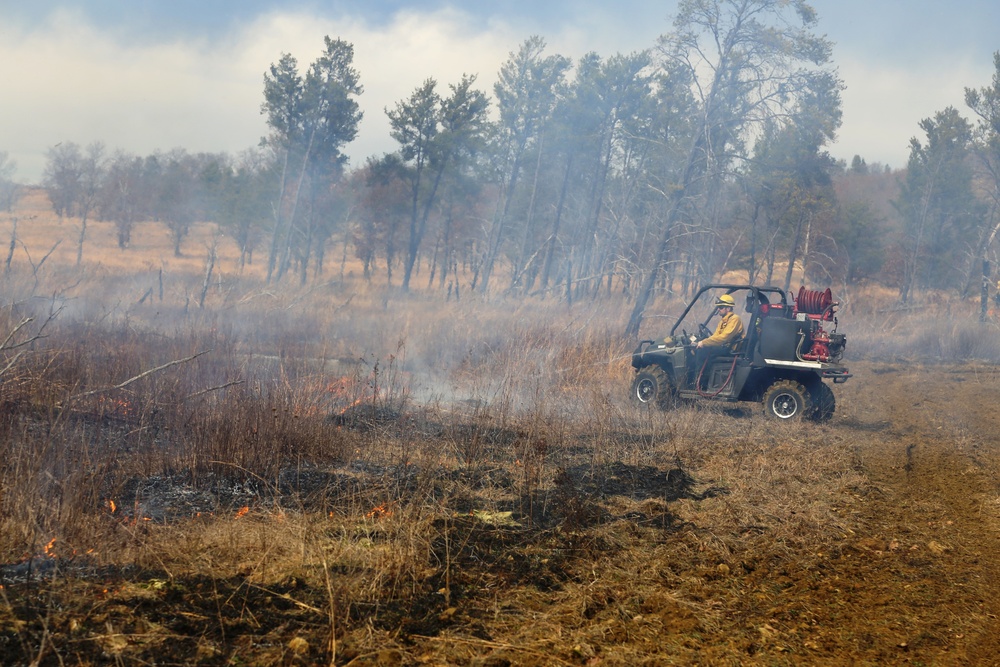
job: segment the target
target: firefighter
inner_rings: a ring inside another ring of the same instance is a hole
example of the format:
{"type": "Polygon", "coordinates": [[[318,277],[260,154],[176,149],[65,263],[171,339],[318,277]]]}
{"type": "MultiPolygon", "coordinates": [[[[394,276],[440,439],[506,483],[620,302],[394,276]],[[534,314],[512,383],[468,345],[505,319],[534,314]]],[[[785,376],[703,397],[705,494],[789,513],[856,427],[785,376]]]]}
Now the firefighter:
{"type": "Polygon", "coordinates": [[[703,390],[707,379],[703,370],[707,362],[714,357],[734,354],[744,335],[744,328],[741,318],[734,313],[735,299],[729,294],[722,294],[715,303],[715,313],[721,314],[721,318],[714,333],[710,336],[698,342],[696,346],[693,369],[697,373],[701,373],[701,387],[703,390]]]}

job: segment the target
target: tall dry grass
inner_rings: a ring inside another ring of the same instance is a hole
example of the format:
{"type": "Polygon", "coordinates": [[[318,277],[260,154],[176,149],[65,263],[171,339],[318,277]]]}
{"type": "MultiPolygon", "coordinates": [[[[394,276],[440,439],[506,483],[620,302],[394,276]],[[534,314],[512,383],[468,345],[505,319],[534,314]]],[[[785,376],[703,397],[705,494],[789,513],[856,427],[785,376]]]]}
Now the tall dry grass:
{"type": "MultiPolygon", "coordinates": [[[[0,472],[0,565],[13,566],[53,549],[68,563],[143,569],[164,577],[240,578],[265,591],[299,582],[310,607],[328,616],[330,641],[347,638],[345,627],[367,627],[369,648],[393,626],[431,632],[427,623],[481,589],[527,581],[541,590],[563,582],[566,598],[585,586],[571,579],[575,561],[605,559],[609,570],[647,567],[648,550],[628,551],[653,531],[697,525],[690,541],[667,542],[655,532],[655,550],[713,567],[809,548],[818,553],[851,528],[852,493],[867,483],[845,445],[819,425],[808,431],[763,422],[751,411],[689,406],[665,413],[628,404],[631,343],[620,338],[630,304],[612,297],[573,303],[465,295],[460,302],[431,292],[404,295],[346,272],[304,286],[263,283],[259,264],[238,273],[232,248],[221,239],[218,263],[201,308],[208,228],[186,242],[186,257],[163,259],[170,242],[151,229],[137,231],[137,245],[123,253],[108,243],[110,232],[94,222],[82,265],[62,246],[39,268],[37,249],[59,224],[34,226],[0,285],[0,472]],[[638,517],[634,528],[622,528],[621,517],[638,517]]],[[[1000,360],[995,324],[977,322],[977,303],[944,299],[903,310],[884,291],[853,292],[840,312],[840,328],[849,336],[847,359],[1000,360]]],[[[684,303],[663,299],[651,307],[642,337],[663,336],[684,303]]],[[[697,583],[679,578],[677,595],[697,583]]],[[[568,619],[583,611],[567,602],[568,619]]]]}

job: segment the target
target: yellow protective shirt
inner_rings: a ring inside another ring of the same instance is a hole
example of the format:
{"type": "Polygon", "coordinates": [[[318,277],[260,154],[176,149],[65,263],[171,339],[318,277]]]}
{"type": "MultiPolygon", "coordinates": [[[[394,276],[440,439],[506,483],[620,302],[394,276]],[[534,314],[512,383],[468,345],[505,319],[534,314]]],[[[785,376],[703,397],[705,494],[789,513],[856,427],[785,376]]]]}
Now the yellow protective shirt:
{"type": "Polygon", "coordinates": [[[709,337],[702,341],[702,346],[716,346],[729,345],[734,351],[737,344],[742,340],[744,333],[744,329],[743,324],[739,316],[732,312],[728,312],[719,322],[714,333],[709,337]]]}

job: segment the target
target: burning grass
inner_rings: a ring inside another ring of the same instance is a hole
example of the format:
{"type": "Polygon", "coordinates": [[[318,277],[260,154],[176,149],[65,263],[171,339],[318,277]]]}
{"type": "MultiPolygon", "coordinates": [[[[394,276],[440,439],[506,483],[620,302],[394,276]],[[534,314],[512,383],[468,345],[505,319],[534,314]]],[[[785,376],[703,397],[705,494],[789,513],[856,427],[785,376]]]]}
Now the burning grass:
{"type": "MultiPolygon", "coordinates": [[[[202,276],[166,270],[164,297],[140,299],[161,277],[149,265],[128,275],[108,264],[68,279],[64,265],[39,273],[16,267],[5,278],[0,330],[10,334],[0,353],[0,646],[19,664],[142,662],[193,664],[628,664],[750,661],[793,664],[823,643],[802,604],[784,599],[782,591],[824,592],[848,555],[875,553],[856,540],[873,523],[866,504],[881,491],[866,465],[863,441],[888,423],[871,395],[860,400],[850,382],[833,424],[802,428],[762,421],[754,410],[685,407],[665,413],[627,404],[629,346],[618,338],[628,305],[610,301],[566,307],[540,302],[439,301],[425,295],[402,296],[358,282],[331,281],[305,289],[265,286],[249,271],[240,283],[227,276],[212,286],[204,309],[195,307],[202,276]]],[[[875,357],[903,367],[912,358],[998,359],[993,325],[976,323],[974,305],[955,303],[873,317],[841,314],[850,359],[875,357]]],[[[957,443],[985,461],[978,434],[971,431],[957,443]]],[[[870,377],[890,367],[864,365],[870,377]]],[[[649,337],[663,320],[648,319],[649,337]]]]}
{"type": "MultiPolygon", "coordinates": [[[[705,597],[704,575],[716,578],[781,557],[788,549],[827,547],[826,529],[850,530],[849,519],[831,522],[832,508],[850,504],[844,490],[865,482],[845,471],[844,450],[712,410],[638,411],[625,403],[625,352],[610,334],[559,325],[480,336],[475,332],[438,355],[435,389],[414,400],[423,378],[410,362],[416,342],[401,339],[383,360],[359,355],[349,374],[341,357],[246,354],[247,342],[231,329],[158,334],[137,326],[107,329],[55,322],[5,381],[3,494],[0,533],[4,597],[0,635],[23,660],[153,661],[168,653],[176,662],[345,663],[366,655],[396,651],[404,663],[412,659],[414,642],[447,648],[448,660],[473,660],[486,649],[512,662],[580,662],[596,655],[595,621],[624,648],[632,618],[645,617],[644,633],[685,626],[691,634],[717,631],[726,623],[705,597]],[[557,627],[587,640],[567,650],[552,639],[557,627]],[[663,565],[679,558],[687,564],[675,572],[663,565]]],[[[680,660],[695,646],[679,640],[667,649],[680,660]]]]}

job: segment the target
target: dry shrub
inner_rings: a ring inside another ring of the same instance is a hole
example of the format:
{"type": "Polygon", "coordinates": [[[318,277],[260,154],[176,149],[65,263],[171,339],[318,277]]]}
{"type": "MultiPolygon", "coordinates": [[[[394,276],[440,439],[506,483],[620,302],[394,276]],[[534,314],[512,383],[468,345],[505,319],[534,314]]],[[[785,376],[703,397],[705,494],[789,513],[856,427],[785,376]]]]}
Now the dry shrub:
{"type": "MultiPolygon", "coordinates": [[[[832,548],[854,522],[854,491],[867,483],[852,461],[851,448],[823,426],[800,427],[764,422],[753,406],[685,406],[666,412],[628,403],[630,341],[620,339],[629,304],[602,298],[568,307],[531,299],[491,301],[467,294],[460,303],[422,294],[407,295],[352,280],[310,286],[266,285],[253,272],[239,280],[222,270],[203,309],[193,306],[202,282],[194,255],[164,271],[165,295],[138,301],[159,279],[159,267],[142,264],[129,274],[122,263],[70,279],[71,271],[12,272],[4,284],[11,307],[0,311],[0,331],[12,331],[28,312],[41,324],[55,305],[64,309],[23,356],[3,350],[0,429],[0,553],[7,563],[35,554],[53,538],[102,564],[148,570],[147,575],[230,587],[210,602],[245,600],[249,608],[291,598],[307,606],[313,628],[338,612],[343,626],[329,634],[373,650],[392,633],[435,634],[448,625],[460,599],[482,619],[492,615],[532,642],[558,627],[627,635],[622,619],[661,613],[665,641],[683,641],[666,624],[668,611],[691,632],[711,632],[723,614],[703,592],[720,564],[734,569],[832,548]],[[524,609],[533,610],[535,623],[522,624],[524,609]],[[169,492],[182,502],[165,509],[169,492]]],[[[840,317],[849,338],[847,360],[935,354],[941,358],[999,357],[993,326],[976,323],[970,303],[941,301],[920,311],[893,310],[889,294],[856,291],[840,317]]],[[[645,322],[644,336],[663,336],[681,302],[665,298],[645,322]]],[[[567,662],[592,659],[583,646],[567,662]]]]}
{"type": "Polygon", "coordinates": [[[952,295],[930,292],[910,304],[898,304],[896,292],[874,287],[852,291],[849,304],[839,312],[840,330],[848,335],[847,359],[898,360],[925,361],[1000,360],[1000,342],[997,337],[998,323],[992,312],[985,322],[980,322],[980,305],[978,295],[967,299],[960,299],[952,295]]]}

